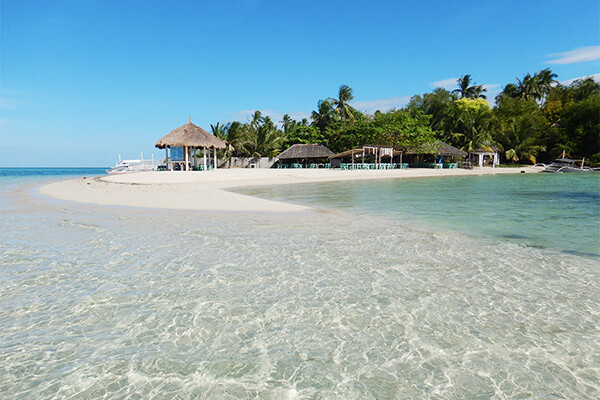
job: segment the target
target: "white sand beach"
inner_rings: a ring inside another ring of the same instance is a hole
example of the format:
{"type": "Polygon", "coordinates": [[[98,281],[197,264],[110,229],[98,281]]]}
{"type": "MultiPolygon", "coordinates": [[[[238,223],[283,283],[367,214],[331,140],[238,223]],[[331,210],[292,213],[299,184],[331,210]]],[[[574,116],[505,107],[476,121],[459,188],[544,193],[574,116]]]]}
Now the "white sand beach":
{"type": "Polygon", "coordinates": [[[57,199],[102,205],[130,206],[134,207],[213,211],[278,212],[302,212],[309,207],[266,200],[227,191],[227,189],[237,187],[370,179],[385,179],[429,177],[479,175],[527,173],[538,173],[540,169],[531,167],[519,168],[497,168],[485,167],[470,170],[460,169],[357,170],[347,171],[323,169],[223,169],[204,172],[188,172],[172,171],[148,172],[83,178],[57,182],[45,185],[40,188],[39,192],[57,199]]]}

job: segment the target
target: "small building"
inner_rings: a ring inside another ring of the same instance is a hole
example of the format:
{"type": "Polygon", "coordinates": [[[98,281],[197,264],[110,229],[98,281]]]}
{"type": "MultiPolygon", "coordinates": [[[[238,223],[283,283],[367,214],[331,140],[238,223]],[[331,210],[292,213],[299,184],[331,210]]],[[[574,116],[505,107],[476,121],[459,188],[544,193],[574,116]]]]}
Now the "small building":
{"type": "Polygon", "coordinates": [[[468,153],[442,141],[438,141],[433,143],[424,145],[415,150],[409,150],[405,152],[406,156],[405,159],[411,167],[422,168],[454,168],[468,156],[468,153]]]}
{"type": "Polygon", "coordinates": [[[278,163],[279,167],[291,167],[302,168],[311,167],[315,168],[328,166],[328,158],[334,154],[331,150],[324,146],[319,144],[295,144],[290,147],[278,155],[278,163]]]}
{"type": "Polygon", "coordinates": [[[331,162],[331,166],[336,168],[348,164],[349,169],[362,168],[366,165],[373,168],[380,169],[378,168],[387,167],[391,168],[394,162],[394,158],[397,157],[399,163],[402,163],[402,151],[396,151],[391,147],[372,145],[364,145],[364,146],[329,156],[331,162]]]}
{"type": "Polygon", "coordinates": [[[221,139],[209,133],[200,127],[192,123],[190,118],[188,123],[175,129],[156,142],[155,147],[162,149],[164,148],[166,152],[166,169],[186,171],[194,169],[200,169],[205,170],[209,169],[211,156],[210,149],[213,149],[212,165],[217,169],[217,149],[223,149],[227,148],[227,143],[221,139]],[[203,153],[202,162],[198,159],[197,150],[202,149],[203,153]],[[208,150],[208,160],[207,161],[207,148],[208,150]]]}
{"type": "Polygon", "coordinates": [[[477,165],[481,168],[485,165],[489,165],[491,164],[493,168],[500,163],[500,151],[498,147],[493,146],[486,149],[479,148],[474,150],[469,153],[469,161],[473,164],[477,165]]]}

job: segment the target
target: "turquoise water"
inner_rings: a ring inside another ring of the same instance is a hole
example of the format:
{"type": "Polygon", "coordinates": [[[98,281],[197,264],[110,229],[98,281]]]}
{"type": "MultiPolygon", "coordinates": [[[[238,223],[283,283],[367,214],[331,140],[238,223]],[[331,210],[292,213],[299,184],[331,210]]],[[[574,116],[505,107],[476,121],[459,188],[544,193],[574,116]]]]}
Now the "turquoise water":
{"type": "Polygon", "coordinates": [[[333,182],[322,184],[284,185],[266,188],[243,189],[247,193],[268,198],[380,216],[390,219],[391,223],[401,223],[433,231],[455,231],[464,234],[512,241],[528,246],[553,248],[567,252],[596,257],[600,256],[600,174],[516,174],[510,175],[378,180],[347,182],[333,182]]]}
{"type": "MultiPolygon", "coordinates": [[[[383,207],[354,206],[356,199],[378,198],[357,187],[343,196],[312,185],[294,199],[339,210],[280,215],[264,214],[186,212],[97,206],[58,201],[39,195],[36,184],[53,178],[42,176],[4,181],[0,193],[0,397],[11,399],[247,399],[386,399],[390,398],[475,399],[600,399],[599,341],[600,277],[597,256],[545,246],[524,245],[517,239],[490,235],[464,234],[451,223],[440,229],[435,216],[427,223],[416,187],[431,184],[425,180],[407,181],[405,202],[413,196],[414,222],[383,207]]],[[[486,183],[467,180],[449,185],[449,192],[460,183],[460,190],[486,183]]],[[[399,182],[381,182],[394,194],[399,182]]]]}
{"type": "Polygon", "coordinates": [[[0,168],[0,178],[18,180],[22,181],[28,177],[34,178],[37,182],[45,178],[56,177],[74,177],[90,175],[104,175],[106,168],[96,167],[81,167],[77,168],[73,167],[53,168],[38,168],[34,167],[28,168],[0,168]]]}

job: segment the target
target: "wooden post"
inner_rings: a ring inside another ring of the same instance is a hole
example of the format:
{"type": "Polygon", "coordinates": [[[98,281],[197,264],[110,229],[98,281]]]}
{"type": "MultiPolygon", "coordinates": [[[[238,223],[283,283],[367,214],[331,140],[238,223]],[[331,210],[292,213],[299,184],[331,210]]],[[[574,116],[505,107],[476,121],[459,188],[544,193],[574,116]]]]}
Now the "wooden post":
{"type": "Polygon", "coordinates": [[[217,147],[213,148],[214,162],[214,168],[216,171],[217,167],[217,155],[216,148],[217,147]]]}
{"type": "Polygon", "coordinates": [[[184,168],[182,168],[182,171],[187,171],[187,158],[188,160],[187,147],[185,146],[183,146],[184,165],[184,168]]]}
{"type": "Polygon", "coordinates": [[[208,170],[207,169],[206,153],[206,149],[207,148],[203,147],[203,163],[204,171],[208,170]]]}

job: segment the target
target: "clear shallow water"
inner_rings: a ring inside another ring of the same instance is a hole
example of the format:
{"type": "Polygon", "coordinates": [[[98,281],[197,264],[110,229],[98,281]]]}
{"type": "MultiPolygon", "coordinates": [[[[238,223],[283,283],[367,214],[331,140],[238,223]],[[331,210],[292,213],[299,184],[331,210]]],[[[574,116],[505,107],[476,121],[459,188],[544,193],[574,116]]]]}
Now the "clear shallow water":
{"type": "Polygon", "coordinates": [[[289,215],[213,214],[86,206],[47,200],[26,187],[14,186],[2,208],[0,260],[0,375],[2,398],[165,398],[301,398],[367,399],[372,398],[547,398],[586,399],[599,397],[599,273],[596,259],[545,248],[525,246],[510,240],[481,240],[476,237],[415,229],[382,216],[333,212],[289,215]]]}
{"type": "Polygon", "coordinates": [[[286,185],[264,188],[245,189],[243,192],[263,197],[381,216],[390,219],[392,223],[403,223],[433,231],[456,231],[466,234],[514,241],[528,246],[547,247],[593,257],[600,257],[600,174],[517,174],[510,175],[415,179],[399,179],[344,182],[333,182],[322,184],[286,185]]]}

